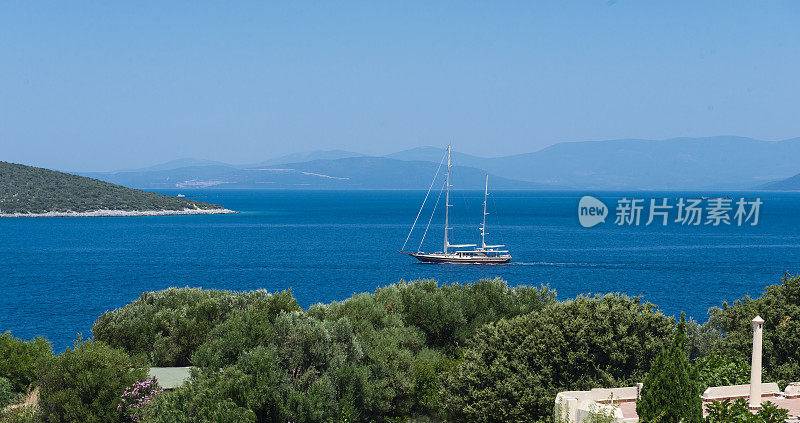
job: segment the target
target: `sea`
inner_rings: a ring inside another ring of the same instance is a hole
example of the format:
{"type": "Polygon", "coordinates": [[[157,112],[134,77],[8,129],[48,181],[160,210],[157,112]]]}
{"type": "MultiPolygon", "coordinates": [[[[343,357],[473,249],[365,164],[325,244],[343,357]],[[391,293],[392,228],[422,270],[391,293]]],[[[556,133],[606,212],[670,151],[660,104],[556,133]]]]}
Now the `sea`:
{"type": "MultiPolygon", "coordinates": [[[[73,344],[79,333],[90,338],[92,324],[103,312],[127,305],[146,291],[177,287],[197,287],[243,291],[261,289],[278,292],[289,288],[302,306],[337,301],[403,280],[434,279],[441,284],[466,283],[486,278],[503,278],[509,285],[550,286],[562,301],[583,294],[621,293],[651,302],[667,315],[678,316],[682,312],[702,323],[707,320],[708,309],[747,296],[759,296],[767,285],[776,284],[787,273],[800,274],[800,193],[755,192],[657,192],[500,191],[491,193],[488,200],[487,243],[507,245],[514,262],[503,266],[424,264],[397,251],[441,251],[443,240],[443,199],[433,192],[420,212],[426,191],[207,190],[162,190],[158,192],[219,204],[240,213],[229,215],[118,217],[0,218],[0,329],[23,339],[44,335],[58,352],[73,344]],[[578,204],[583,196],[593,196],[608,208],[606,219],[589,228],[580,225],[578,204]],[[677,204],[682,199],[700,199],[705,208],[699,225],[677,223],[677,204]],[[705,224],[711,204],[703,197],[728,199],[730,224],[705,224]],[[757,225],[753,225],[755,213],[740,226],[734,218],[739,198],[750,204],[760,200],[757,225]],[[643,206],[639,223],[630,218],[616,223],[617,209],[631,204],[643,206]],[[669,205],[666,226],[660,214],[648,226],[650,202],[669,205]],[[419,212],[414,231],[408,234],[419,212]]],[[[484,192],[453,191],[451,201],[451,243],[478,243],[484,192]]]]}

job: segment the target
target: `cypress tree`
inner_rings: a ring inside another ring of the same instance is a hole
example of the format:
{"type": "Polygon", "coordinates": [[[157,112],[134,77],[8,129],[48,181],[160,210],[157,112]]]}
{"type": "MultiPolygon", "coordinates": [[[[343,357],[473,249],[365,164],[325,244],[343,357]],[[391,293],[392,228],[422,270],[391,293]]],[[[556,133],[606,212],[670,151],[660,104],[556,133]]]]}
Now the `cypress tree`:
{"type": "Polygon", "coordinates": [[[702,409],[697,372],[689,360],[686,353],[686,330],[685,315],[682,315],[676,334],[670,346],[662,350],[655,360],[643,383],[643,388],[636,409],[641,422],[702,422],[702,409]]]}

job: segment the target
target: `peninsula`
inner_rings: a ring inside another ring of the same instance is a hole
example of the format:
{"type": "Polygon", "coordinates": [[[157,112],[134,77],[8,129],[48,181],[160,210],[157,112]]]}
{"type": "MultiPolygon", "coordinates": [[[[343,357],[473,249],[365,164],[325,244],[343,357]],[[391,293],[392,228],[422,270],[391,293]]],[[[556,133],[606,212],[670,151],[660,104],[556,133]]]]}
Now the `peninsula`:
{"type": "Polygon", "coordinates": [[[221,206],[129,188],[86,177],[35,167],[0,161],[0,217],[55,217],[78,216],[144,216],[190,214],[225,214],[234,212],[221,206]]]}

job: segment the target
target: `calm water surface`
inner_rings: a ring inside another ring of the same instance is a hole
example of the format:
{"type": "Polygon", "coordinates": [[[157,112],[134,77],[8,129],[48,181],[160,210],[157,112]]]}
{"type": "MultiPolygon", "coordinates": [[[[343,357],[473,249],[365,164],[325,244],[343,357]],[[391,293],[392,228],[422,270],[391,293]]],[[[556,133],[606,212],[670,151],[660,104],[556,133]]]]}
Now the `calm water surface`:
{"type": "MultiPolygon", "coordinates": [[[[209,190],[186,192],[190,198],[216,203],[242,212],[236,215],[142,217],[130,218],[36,218],[0,219],[0,328],[25,339],[40,334],[52,340],[57,351],[71,344],[77,333],[89,335],[92,323],[104,311],[125,305],[145,291],[184,286],[238,290],[266,289],[272,291],[290,288],[302,306],[338,300],[404,279],[433,278],[445,284],[500,276],[513,285],[549,284],[563,300],[582,293],[620,292],[643,297],[671,315],[686,311],[688,315],[705,322],[708,308],[747,295],[758,296],[766,285],[777,283],[784,272],[800,273],[800,195],[787,193],[723,193],[734,198],[758,196],[764,201],[758,227],[684,227],[674,223],[667,226],[614,227],[613,216],[604,224],[586,230],[577,223],[577,203],[583,192],[496,192],[490,198],[489,241],[508,245],[514,257],[514,264],[497,266],[427,265],[398,253],[425,193],[418,191],[269,191],[209,190]]],[[[477,242],[482,193],[461,191],[454,193],[452,242],[477,242]]],[[[613,208],[620,197],[667,198],[712,196],[716,193],[651,192],[637,193],[591,193],[613,208]]],[[[442,222],[438,214],[433,220],[423,249],[441,250],[442,222]]],[[[407,248],[415,249],[429,216],[426,210],[407,248]]],[[[174,196],[178,191],[160,191],[174,196]]]]}

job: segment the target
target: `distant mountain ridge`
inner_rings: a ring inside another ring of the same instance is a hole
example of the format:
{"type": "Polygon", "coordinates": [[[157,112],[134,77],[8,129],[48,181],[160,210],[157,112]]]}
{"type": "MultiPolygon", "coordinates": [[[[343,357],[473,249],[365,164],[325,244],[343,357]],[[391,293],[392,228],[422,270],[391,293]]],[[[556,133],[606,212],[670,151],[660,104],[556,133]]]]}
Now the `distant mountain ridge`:
{"type": "MultiPolygon", "coordinates": [[[[410,161],[428,161],[438,163],[442,162],[445,156],[445,149],[440,147],[419,147],[405,150],[387,155],[385,157],[401,160],[410,161]]],[[[479,168],[483,168],[487,160],[492,160],[486,158],[468,154],[457,151],[451,151],[452,162],[459,165],[479,168]]]]}
{"type": "Polygon", "coordinates": [[[332,160],[355,157],[362,157],[367,155],[358,153],[342,150],[322,150],[316,151],[290,154],[277,157],[253,164],[243,165],[237,167],[249,168],[269,166],[279,164],[304,162],[316,160],[332,160]]]}
{"type": "Polygon", "coordinates": [[[783,180],[771,182],[757,187],[759,189],[765,190],[784,191],[800,191],[800,174],[797,174],[783,180]]]}
{"type": "MultiPolygon", "coordinates": [[[[126,186],[149,189],[184,188],[311,189],[428,189],[439,164],[425,161],[405,161],[382,157],[363,156],[331,160],[321,159],[304,162],[241,168],[233,166],[196,166],[162,171],[95,173],[85,175],[126,186]]],[[[463,166],[453,166],[453,183],[460,189],[482,189],[486,172],[480,169],[463,166]]],[[[513,180],[491,175],[490,182],[493,189],[532,189],[557,188],[531,182],[513,180]]],[[[441,174],[445,173],[442,166],[441,174]]]]}
{"type": "MultiPolygon", "coordinates": [[[[678,138],[662,140],[629,139],[559,143],[532,153],[486,158],[453,151],[453,164],[491,174],[493,179],[504,178],[503,183],[523,189],[545,189],[568,188],[598,190],[621,190],[752,189],[787,178],[800,172],[800,165],[795,158],[800,156],[800,138],[772,142],[732,136],[700,138],[678,138]]],[[[434,147],[418,147],[378,157],[340,150],[318,151],[285,156],[247,165],[232,165],[216,162],[208,165],[176,167],[165,164],[158,170],[141,170],[134,172],[92,173],[85,175],[125,185],[147,188],[228,186],[233,187],[279,187],[284,188],[312,186],[322,189],[329,188],[365,187],[388,189],[404,187],[428,188],[425,184],[411,184],[391,178],[419,170],[405,162],[441,163],[445,149],[434,147]],[[375,158],[390,159],[379,169],[371,166],[375,158]],[[355,181],[357,174],[365,178],[367,169],[372,169],[371,182],[366,180],[355,181]],[[281,177],[265,178],[265,172],[277,172],[282,168],[284,173],[281,177]],[[307,173],[319,173],[335,179],[325,181],[307,173]],[[262,172],[258,178],[239,171],[262,172]],[[336,178],[350,178],[351,182],[334,182],[336,178]]]]}
{"type": "Polygon", "coordinates": [[[741,137],[710,137],[706,138],[680,138],[653,141],[635,139],[560,143],[536,152],[486,160],[484,168],[507,177],[546,183],[555,183],[590,189],[747,189],[795,174],[800,170],[800,166],[795,159],[800,153],[800,138],[774,142],[757,140],[741,137]]]}
{"type": "MultiPolygon", "coordinates": [[[[771,181],[780,180],[800,172],[800,163],[796,160],[800,155],[800,138],[777,141],[763,141],[743,137],[721,136],[702,138],[678,138],[663,140],[630,139],[558,143],[535,152],[494,158],[483,158],[464,154],[454,157],[457,163],[479,168],[506,178],[552,185],[569,186],[581,189],[614,190],[637,189],[659,190],[706,189],[753,189],[771,181]]],[[[436,160],[434,148],[417,148],[389,155],[398,158],[410,157],[436,160]]]]}
{"type": "Polygon", "coordinates": [[[138,172],[159,171],[198,166],[230,166],[227,164],[219,161],[203,159],[189,158],[183,158],[141,168],[119,170],[115,172],[138,172]]]}

